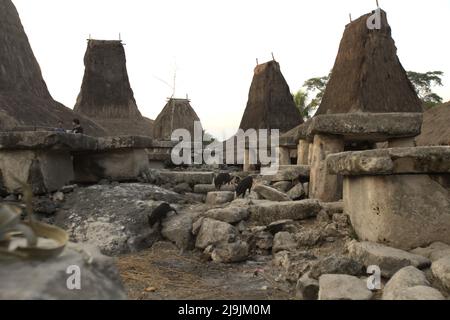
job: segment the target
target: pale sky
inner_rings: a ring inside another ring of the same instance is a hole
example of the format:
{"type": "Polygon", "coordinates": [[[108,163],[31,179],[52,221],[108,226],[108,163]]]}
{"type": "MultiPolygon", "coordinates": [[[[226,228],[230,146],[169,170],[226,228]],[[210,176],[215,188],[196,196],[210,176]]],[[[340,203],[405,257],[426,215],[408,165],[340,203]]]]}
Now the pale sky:
{"type": "MultiPolygon", "coordinates": [[[[327,74],[333,66],[345,25],[349,22],[349,12],[354,19],[376,8],[375,0],[202,0],[23,0],[13,0],[17,8],[49,89],[54,98],[72,109],[80,88],[84,71],[83,59],[89,34],[95,39],[119,39],[119,33],[126,44],[127,66],[131,84],[142,115],[155,119],[165,104],[166,98],[172,95],[172,89],[159,79],[172,83],[176,64],[177,69],[176,96],[181,97],[188,95],[206,130],[221,139],[236,133],[245,108],[257,57],[261,63],[270,60],[273,51],[292,92],[297,91],[306,79],[327,74]]],[[[421,72],[437,70],[445,71],[444,87],[435,89],[446,101],[450,99],[450,76],[449,35],[450,0],[379,0],[381,6],[387,13],[400,59],[405,69],[421,72]]]]}

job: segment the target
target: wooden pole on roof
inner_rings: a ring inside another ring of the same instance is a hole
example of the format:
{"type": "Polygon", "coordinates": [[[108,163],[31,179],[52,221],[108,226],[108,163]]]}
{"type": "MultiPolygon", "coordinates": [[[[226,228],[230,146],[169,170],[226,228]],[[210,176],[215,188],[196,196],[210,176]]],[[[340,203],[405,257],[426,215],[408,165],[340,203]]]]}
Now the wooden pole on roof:
{"type": "Polygon", "coordinates": [[[349,14],[350,24],[352,21],[352,17],[350,12],[349,14]]]}
{"type": "Polygon", "coordinates": [[[379,8],[379,2],[380,1],[376,0],[377,8],[379,8]]]}
{"type": "Polygon", "coordinates": [[[271,53],[273,61],[275,61],[274,55],[273,52],[271,53]]]}

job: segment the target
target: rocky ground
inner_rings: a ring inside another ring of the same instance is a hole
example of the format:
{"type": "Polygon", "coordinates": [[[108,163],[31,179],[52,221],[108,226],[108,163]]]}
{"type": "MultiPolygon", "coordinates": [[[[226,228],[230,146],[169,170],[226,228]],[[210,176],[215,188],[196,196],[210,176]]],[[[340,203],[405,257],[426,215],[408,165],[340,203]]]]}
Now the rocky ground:
{"type": "Polygon", "coordinates": [[[228,191],[214,192],[212,187],[204,183],[208,179],[206,173],[198,177],[190,176],[185,178],[191,183],[180,183],[171,176],[172,183],[152,178],[152,183],[111,183],[106,181],[94,186],[68,186],[55,194],[35,199],[35,208],[40,219],[59,225],[68,231],[71,241],[93,245],[99,248],[102,254],[114,257],[129,299],[359,299],[447,299],[450,286],[450,246],[438,243],[408,252],[373,243],[358,241],[348,218],[343,212],[342,203],[323,203],[305,198],[307,187],[300,182],[256,180],[254,191],[245,199],[234,199],[233,193],[228,191]],[[161,225],[161,233],[157,225],[152,229],[148,223],[148,217],[161,202],[170,203],[180,214],[170,214],[161,225]],[[367,286],[367,266],[380,266],[383,290],[370,291],[367,286]]]}

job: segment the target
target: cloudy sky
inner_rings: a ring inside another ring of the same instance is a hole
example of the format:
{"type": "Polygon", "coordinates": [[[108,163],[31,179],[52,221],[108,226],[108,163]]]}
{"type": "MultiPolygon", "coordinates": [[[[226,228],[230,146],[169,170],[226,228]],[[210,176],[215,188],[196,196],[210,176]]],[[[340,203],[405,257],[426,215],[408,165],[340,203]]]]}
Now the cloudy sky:
{"type": "MultiPolygon", "coordinates": [[[[342,34],[351,14],[354,19],[376,8],[375,0],[244,0],[63,0],[14,0],[47,84],[54,98],[72,109],[80,88],[84,71],[83,58],[89,33],[95,39],[118,39],[120,34],[126,45],[128,72],[137,103],[143,115],[155,119],[165,104],[166,98],[172,95],[172,88],[166,83],[172,83],[175,70],[177,76],[175,96],[182,97],[188,95],[206,130],[221,139],[231,135],[237,130],[246,105],[248,93],[257,57],[261,63],[270,59],[273,52],[292,91],[298,90],[306,79],[327,74],[333,66],[342,34]]],[[[438,69],[445,72],[444,87],[435,90],[446,100],[450,100],[450,76],[449,35],[450,0],[379,0],[381,7],[386,10],[404,69],[422,72],[438,69]]]]}

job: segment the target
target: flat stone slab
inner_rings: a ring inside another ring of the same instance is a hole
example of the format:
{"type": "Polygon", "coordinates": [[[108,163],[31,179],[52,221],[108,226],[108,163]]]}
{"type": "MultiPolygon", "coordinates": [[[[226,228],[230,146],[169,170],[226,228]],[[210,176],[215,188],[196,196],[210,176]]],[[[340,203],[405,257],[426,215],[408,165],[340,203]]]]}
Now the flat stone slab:
{"type": "Polygon", "coordinates": [[[41,131],[30,131],[26,132],[0,132],[0,150],[35,150],[37,149],[44,150],[48,149],[53,150],[70,151],[85,150],[95,150],[97,147],[98,139],[93,137],[77,134],[64,133],[41,131]]]}
{"type": "Polygon", "coordinates": [[[263,175],[262,178],[263,180],[271,182],[290,181],[297,179],[300,177],[308,178],[310,174],[310,166],[304,165],[283,165],[279,166],[277,174],[271,175],[263,175]]]}
{"type": "Polygon", "coordinates": [[[401,174],[432,173],[450,173],[450,146],[437,146],[435,147],[417,147],[384,149],[379,149],[366,151],[350,152],[346,152],[329,155],[326,160],[329,173],[333,174],[348,175],[380,175],[401,174]]]}
{"type": "Polygon", "coordinates": [[[50,131],[25,131],[23,132],[0,132],[0,150],[49,150],[72,151],[103,151],[121,149],[134,148],[138,149],[151,148],[153,145],[153,141],[151,138],[138,136],[129,136],[107,137],[97,138],[85,135],[50,131]]]}
{"type": "Polygon", "coordinates": [[[380,266],[382,276],[389,278],[393,276],[399,270],[407,266],[413,266],[419,269],[423,269],[428,267],[431,265],[431,261],[424,257],[398,249],[371,242],[361,242],[353,241],[348,244],[347,248],[349,252],[350,257],[361,263],[367,267],[373,265],[380,266]]]}
{"type": "Polygon", "coordinates": [[[250,220],[266,225],[279,220],[302,220],[316,216],[321,209],[319,201],[315,200],[308,200],[279,202],[266,201],[258,203],[250,207],[250,220]]]}
{"type": "Polygon", "coordinates": [[[326,114],[318,115],[309,120],[303,130],[310,140],[317,134],[326,134],[343,136],[344,139],[350,141],[366,141],[381,142],[386,141],[392,138],[405,137],[412,137],[420,135],[423,118],[422,113],[348,113],[344,114],[326,114]]]}
{"type": "Polygon", "coordinates": [[[191,185],[204,184],[212,184],[214,177],[214,172],[204,172],[182,171],[179,172],[175,171],[161,171],[160,174],[161,179],[165,182],[167,182],[172,184],[187,183],[191,185]]]}

